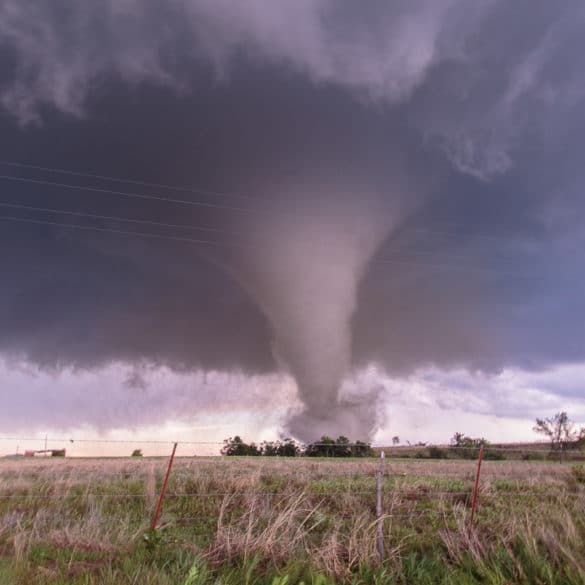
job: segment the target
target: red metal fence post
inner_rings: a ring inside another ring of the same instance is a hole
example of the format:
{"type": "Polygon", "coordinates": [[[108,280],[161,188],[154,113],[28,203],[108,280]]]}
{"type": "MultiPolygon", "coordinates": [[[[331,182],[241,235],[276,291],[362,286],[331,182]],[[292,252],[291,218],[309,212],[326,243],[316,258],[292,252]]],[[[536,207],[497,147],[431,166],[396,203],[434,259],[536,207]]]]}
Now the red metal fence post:
{"type": "Polygon", "coordinates": [[[476,475],[473,493],[471,511],[469,525],[469,535],[473,527],[474,516],[477,503],[479,482],[481,468],[481,464],[483,459],[484,447],[485,446],[481,445],[478,457],[476,475]]]}
{"type": "Polygon", "coordinates": [[[175,442],[173,448],[170,459],[168,465],[165,477],[161,490],[158,501],[156,509],[153,517],[151,526],[152,530],[156,530],[156,528],[161,511],[164,498],[166,491],[171,470],[173,463],[174,458],[178,443],[175,442]]]}

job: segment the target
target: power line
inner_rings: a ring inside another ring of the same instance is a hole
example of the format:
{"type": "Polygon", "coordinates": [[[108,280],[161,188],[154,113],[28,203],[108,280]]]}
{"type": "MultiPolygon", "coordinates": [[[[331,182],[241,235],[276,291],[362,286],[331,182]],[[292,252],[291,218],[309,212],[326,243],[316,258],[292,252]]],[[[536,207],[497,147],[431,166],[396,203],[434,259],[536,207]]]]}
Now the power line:
{"type": "Polygon", "coordinates": [[[461,238],[481,239],[496,242],[506,242],[518,240],[518,236],[491,235],[487,234],[466,232],[460,232],[452,230],[450,231],[438,229],[430,229],[422,227],[411,227],[405,226],[396,228],[396,234],[403,231],[408,232],[419,233],[442,236],[461,238]]]}
{"type": "Polygon", "coordinates": [[[102,232],[114,234],[135,236],[162,240],[166,240],[203,245],[220,246],[229,246],[233,244],[207,240],[182,237],[176,236],[124,230],[94,226],[79,225],[62,223],[45,220],[40,220],[29,218],[23,218],[11,216],[0,216],[0,220],[51,226],[70,229],[102,232]]]}
{"type": "MultiPolygon", "coordinates": [[[[0,220],[50,226],[76,230],[93,231],[106,233],[180,242],[193,244],[223,247],[239,247],[260,248],[256,245],[228,242],[223,242],[168,235],[117,229],[98,226],[77,225],[30,218],[0,215],[0,220]]],[[[391,259],[386,257],[381,257],[376,261],[388,264],[444,270],[464,271],[495,276],[506,276],[511,278],[544,280],[541,276],[500,270],[463,265],[430,263],[391,259]]]]}
{"type": "MultiPolygon", "coordinates": [[[[155,183],[142,180],[122,178],[101,174],[94,174],[66,169],[19,162],[15,161],[0,160],[0,165],[65,175],[127,184],[165,189],[182,192],[205,195],[234,198],[265,203],[266,199],[260,196],[246,195],[239,193],[181,186],[164,183],[155,183]]],[[[475,237],[495,240],[506,239],[514,239],[518,236],[497,236],[485,234],[466,234],[443,230],[430,230],[423,228],[413,228],[405,227],[399,229],[409,231],[431,233],[438,235],[458,235],[462,237],[475,237]]],[[[434,224],[441,225],[454,225],[450,222],[436,222],[435,220],[434,224]]]]}
{"type": "Polygon", "coordinates": [[[98,174],[94,174],[52,167],[43,166],[12,161],[0,160],[0,165],[35,170],[57,174],[61,174],[78,177],[95,179],[113,182],[171,190],[202,195],[206,195],[254,201],[264,201],[263,197],[245,195],[237,193],[196,188],[159,183],[155,183],[141,180],[122,178],[98,174]]]}
{"type": "MultiPolygon", "coordinates": [[[[80,190],[124,197],[165,202],[213,209],[226,210],[248,213],[259,213],[265,215],[286,215],[285,213],[272,209],[250,208],[168,197],[109,189],[85,185],[75,185],[27,177],[21,177],[9,175],[0,175],[0,179],[75,190],[80,190]]],[[[149,186],[197,194],[230,197],[260,203],[266,203],[266,199],[262,197],[190,188],[125,179],[119,179],[102,175],[96,175],[21,163],[5,161],[0,161],[0,164],[64,174],[68,175],[106,180],[142,186],[149,186]]],[[[425,233],[450,237],[484,239],[493,242],[518,240],[517,236],[509,236],[468,233],[464,233],[442,229],[439,230],[404,226],[396,228],[396,233],[404,232],[425,233]]]]}
{"type": "MultiPolygon", "coordinates": [[[[371,442],[325,443],[318,441],[311,443],[301,443],[294,441],[299,446],[322,446],[332,448],[361,447],[369,446],[373,448],[385,449],[389,457],[394,453],[402,453],[416,449],[424,450],[434,446],[443,450],[479,452],[479,446],[434,445],[391,446],[386,443],[371,442]]],[[[63,443],[128,444],[149,444],[172,445],[176,443],[180,445],[224,445],[225,441],[166,440],[114,439],[90,439],[70,437],[60,437],[54,438],[49,436],[47,441],[63,443]]],[[[534,442],[528,447],[515,446],[515,443],[508,446],[501,446],[484,445],[485,450],[506,453],[536,453],[542,455],[548,455],[550,451],[550,442],[534,442]],[[541,448],[534,448],[534,445],[541,445],[541,448]]],[[[0,436],[0,441],[35,441],[44,440],[44,437],[9,436],[0,436]]],[[[413,459],[407,462],[422,465],[429,460],[413,459]]],[[[257,461],[273,459],[273,457],[262,458],[254,455],[251,460],[257,461]]],[[[345,461],[352,463],[359,463],[368,462],[368,459],[362,460],[345,461]]],[[[474,462],[472,460],[459,460],[455,462],[465,464],[474,462]]],[[[438,465],[442,460],[437,460],[438,465]]]]}
{"type": "Polygon", "coordinates": [[[23,177],[18,177],[7,175],[0,175],[0,179],[11,181],[54,187],[73,190],[78,190],[130,198],[163,202],[191,206],[248,213],[259,213],[264,215],[279,214],[276,210],[265,210],[258,208],[253,208],[239,207],[213,203],[166,197],[161,196],[115,190],[89,186],[76,185],[23,177]]]}
{"type": "Polygon", "coordinates": [[[220,233],[230,233],[225,230],[204,226],[195,226],[184,224],[169,223],[135,218],[95,214],[91,213],[64,209],[60,209],[40,207],[18,204],[4,202],[0,202],[0,207],[30,211],[67,215],[84,218],[123,222],[159,227],[197,231],[206,231],[220,233]]]}
{"type": "MultiPolygon", "coordinates": [[[[82,218],[131,223],[141,225],[195,231],[200,231],[231,235],[238,235],[243,234],[246,232],[228,230],[204,226],[170,223],[136,218],[97,214],[86,212],[72,210],[33,206],[6,202],[0,202],[0,207],[29,211],[73,216],[82,218]]],[[[412,255],[437,257],[436,252],[421,251],[402,247],[399,251],[405,251],[412,255]]],[[[446,254],[442,253],[440,257],[458,260],[463,259],[472,260],[474,257],[457,254],[446,254]]]]}

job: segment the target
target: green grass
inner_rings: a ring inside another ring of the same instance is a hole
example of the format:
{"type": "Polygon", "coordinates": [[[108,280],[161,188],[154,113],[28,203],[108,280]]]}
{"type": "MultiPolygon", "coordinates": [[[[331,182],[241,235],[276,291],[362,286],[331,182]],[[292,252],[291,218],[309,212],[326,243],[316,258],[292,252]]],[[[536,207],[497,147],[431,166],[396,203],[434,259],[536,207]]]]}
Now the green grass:
{"type": "Polygon", "coordinates": [[[306,585],[526,583],[561,584],[585,583],[585,486],[581,467],[527,462],[486,462],[483,466],[479,505],[474,531],[468,528],[475,462],[447,461],[387,461],[384,482],[384,562],[380,562],[376,551],[375,472],[379,464],[373,460],[179,459],[173,471],[159,529],[155,533],[148,528],[165,469],[165,460],[145,458],[141,460],[81,460],[0,462],[0,497],[0,518],[0,583],[19,585],[95,584],[264,585],[306,585]]]}

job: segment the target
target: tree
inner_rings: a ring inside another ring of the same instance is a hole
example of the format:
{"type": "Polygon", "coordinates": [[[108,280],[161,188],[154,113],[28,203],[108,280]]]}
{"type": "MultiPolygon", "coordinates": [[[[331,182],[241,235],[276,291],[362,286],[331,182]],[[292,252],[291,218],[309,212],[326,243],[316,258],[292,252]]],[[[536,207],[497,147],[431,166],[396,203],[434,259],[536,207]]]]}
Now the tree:
{"type": "Polygon", "coordinates": [[[350,442],[348,438],[344,436],[339,436],[335,442],[336,446],[333,453],[334,457],[352,457],[352,449],[350,445],[350,442]]]}
{"type": "Polygon", "coordinates": [[[392,437],[392,444],[395,446],[399,444],[400,443],[400,439],[399,436],[396,436],[392,437]]]}
{"type": "Polygon", "coordinates": [[[469,437],[457,431],[450,440],[450,445],[454,447],[453,451],[460,457],[466,459],[473,459],[477,458],[481,447],[484,447],[483,458],[487,460],[502,460],[506,459],[505,454],[500,450],[491,446],[490,442],[484,438],[477,438],[469,437]]]}
{"type": "Polygon", "coordinates": [[[574,423],[570,419],[565,411],[554,414],[554,416],[542,419],[537,418],[533,430],[538,433],[547,436],[550,442],[552,452],[558,452],[560,461],[562,464],[563,452],[568,449],[577,447],[581,441],[585,438],[585,427],[577,430],[574,423]]]}
{"type": "Polygon", "coordinates": [[[351,457],[370,457],[374,456],[374,451],[370,444],[358,440],[351,448],[351,457]]]}
{"type": "Polygon", "coordinates": [[[353,445],[348,438],[344,436],[340,436],[335,440],[331,437],[324,435],[318,442],[307,445],[305,452],[305,456],[320,457],[366,457],[374,455],[370,444],[360,441],[356,441],[353,445]]]}
{"type": "Polygon", "coordinates": [[[285,438],[280,441],[264,441],[260,447],[262,456],[270,456],[293,457],[300,455],[300,447],[293,439],[285,438]]]}
{"type": "Polygon", "coordinates": [[[132,452],[131,457],[141,457],[143,456],[142,451],[141,449],[136,449],[132,452]]]}
{"type": "Polygon", "coordinates": [[[292,438],[286,438],[276,441],[264,441],[258,446],[254,443],[246,443],[239,435],[224,440],[221,454],[228,456],[256,456],[260,455],[267,456],[294,457],[303,455],[317,457],[370,457],[374,455],[374,451],[369,443],[358,441],[352,444],[346,436],[340,436],[336,439],[323,435],[319,441],[308,445],[304,448],[292,438]]]}
{"type": "Polygon", "coordinates": [[[279,446],[280,446],[279,442],[273,442],[263,441],[260,446],[263,456],[279,456],[279,446]]]}
{"type": "Polygon", "coordinates": [[[305,452],[306,456],[321,457],[332,457],[335,453],[335,440],[327,435],[325,435],[320,438],[318,442],[307,445],[305,452]]]}
{"type": "Polygon", "coordinates": [[[456,432],[451,439],[450,443],[454,448],[454,452],[460,457],[466,459],[473,459],[477,458],[481,446],[487,447],[489,443],[485,438],[475,438],[469,437],[460,432],[456,432]]]}
{"type": "Polygon", "coordinates": [[[256,456],[261,455],[261,449],[257,447],[255,443],[246,444],[239,436],[223,440],[224,445],[221,450],[221,455],[234,456],[256,456]]]}
{"type": "Polygon", "coordinates": [[[278,449],[278,455],[285,457],[294,457],[300,455],[300,448],[298,444],[294,440],[290,438],[286,438],[279,442],[278,449]]]}

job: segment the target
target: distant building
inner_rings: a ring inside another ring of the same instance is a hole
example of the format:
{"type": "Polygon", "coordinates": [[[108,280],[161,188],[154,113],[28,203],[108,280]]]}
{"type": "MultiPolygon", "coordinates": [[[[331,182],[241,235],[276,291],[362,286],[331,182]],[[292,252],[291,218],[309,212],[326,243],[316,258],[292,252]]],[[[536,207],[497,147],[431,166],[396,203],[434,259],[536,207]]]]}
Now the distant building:
{"type": "Polygon", "coordinates": [[[49,450],[26,450],[24,453],[24,457],[34,457],[38,455],[44,455],[54,457],[66,457],[66,449],[51,449],[49,450]]]}

